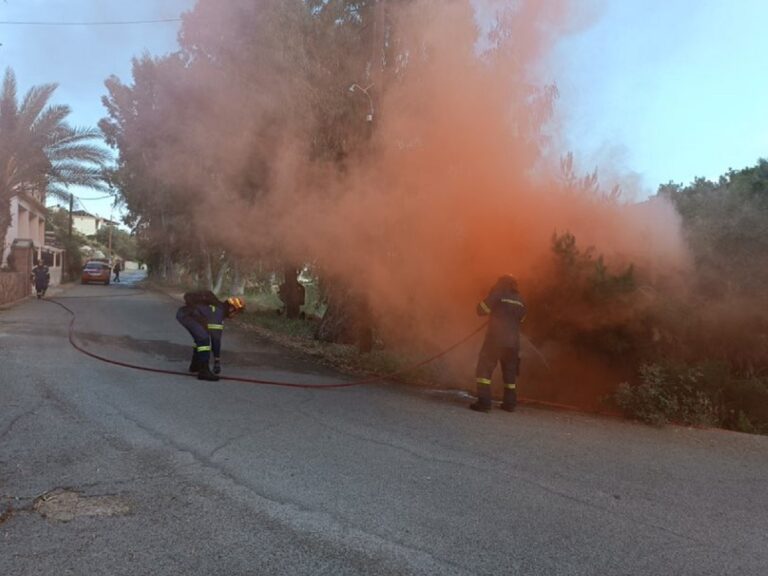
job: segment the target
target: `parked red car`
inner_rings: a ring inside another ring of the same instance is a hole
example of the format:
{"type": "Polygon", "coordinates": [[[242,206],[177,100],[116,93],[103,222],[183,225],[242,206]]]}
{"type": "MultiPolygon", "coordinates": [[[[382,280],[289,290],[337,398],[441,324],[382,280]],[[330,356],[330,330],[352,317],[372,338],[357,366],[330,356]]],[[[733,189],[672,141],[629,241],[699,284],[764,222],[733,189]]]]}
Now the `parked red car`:
{"type": "Polygon", "coordinates": [[[109,286],[111,275],[111,268],[108,263],[97,261],[88,261],[83,269],[81,277],[81,283],[86,284],[90,282],[98,282],[109,286]]]}

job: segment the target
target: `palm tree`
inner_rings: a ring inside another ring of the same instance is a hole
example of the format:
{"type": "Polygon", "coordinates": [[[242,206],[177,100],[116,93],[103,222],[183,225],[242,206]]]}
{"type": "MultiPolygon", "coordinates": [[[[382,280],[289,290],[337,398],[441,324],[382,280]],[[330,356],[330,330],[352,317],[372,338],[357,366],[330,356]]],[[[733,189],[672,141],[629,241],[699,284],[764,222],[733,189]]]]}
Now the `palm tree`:
{"type": "Polygon", "coordinates": [[[103,168],[109,157],[108,152],[92,142],[101,137],[99,130],[71,127],[65,120],[71,111],[67,105],[51,105],[49,101],[58,84],[48,84],[32,87],[19,103],[15,75],[9,67],[5,73],[0,91],[0,238],[4,238],[11,221],[10,199],[24,189],[38,190],[59,198],[68,198],[67,187],[74,185],[104,189],[103,168]]]}

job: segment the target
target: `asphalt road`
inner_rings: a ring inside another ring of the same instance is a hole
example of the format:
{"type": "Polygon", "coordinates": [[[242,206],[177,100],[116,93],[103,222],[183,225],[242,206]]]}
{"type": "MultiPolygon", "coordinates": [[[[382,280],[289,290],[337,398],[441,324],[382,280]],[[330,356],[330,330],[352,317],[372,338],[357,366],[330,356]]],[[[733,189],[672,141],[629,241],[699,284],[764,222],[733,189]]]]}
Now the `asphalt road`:
{"type": "MultiPolygon", "coordinates": [[[[0,313],[0,565],[1,575],[407,575],[768,575],[768,438],[721,431],[650,427],[609,419],[522,407],[517,413],[477,414],[466,409],[465,403],[388,384],[332,390],[304,390],[228,382],[204,383],[193,378],[137,371],[101,362],[80,354],[67,343],[70,314],[52,302],[29,300],[0,313]]],[[[192,343],[173,317],[178,304],[166,296],[137,289],[128,271],[121,285],[73,287],[54,297],[76,312],[77,340],[90,350],[121,361],[173,370],[186,369],[192,343]]],[[[224,336],[224,369],[227,374],[318,383],[344,379],[274,346],[228,329],[224,336]]]]}

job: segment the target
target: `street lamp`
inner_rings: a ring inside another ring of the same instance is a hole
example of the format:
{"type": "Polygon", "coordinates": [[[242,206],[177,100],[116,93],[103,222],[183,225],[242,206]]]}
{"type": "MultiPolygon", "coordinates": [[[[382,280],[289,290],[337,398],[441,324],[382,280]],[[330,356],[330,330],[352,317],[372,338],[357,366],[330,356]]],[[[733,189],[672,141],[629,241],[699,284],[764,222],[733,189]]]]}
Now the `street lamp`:
{"type": "Polygon", "coordinates": [[[357,90],[363,93],[367,97],[369,104],[369,112],[366,117],[366,122],[372,122],[374,118],[374,111],[373,100],[369,92],[369,90],[373,87],[373,83],[364,88],[357,84],[358,83],[353,83],[349,88],[349,92],[354,92],[357,90]]]}

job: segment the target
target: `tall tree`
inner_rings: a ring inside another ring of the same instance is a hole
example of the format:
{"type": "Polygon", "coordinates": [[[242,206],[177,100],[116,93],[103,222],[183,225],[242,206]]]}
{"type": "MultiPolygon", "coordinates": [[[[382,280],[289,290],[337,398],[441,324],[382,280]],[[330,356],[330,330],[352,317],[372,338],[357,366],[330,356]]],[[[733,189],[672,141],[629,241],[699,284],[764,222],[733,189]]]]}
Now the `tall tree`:
{"type": "Polygon", "coordinates": [[[685,228],[697,266],[698,279],[705,292],[723,296],[764,296],[768,275],[768,174],[768,160],[762,159],[755,166],[736,171],[732,170],[715,182],[699,178],[685,188],[671,184],[660,187],[659,194],[670,197],[676,204],[683,218],[685,228]]]}
{"type": "MultiPolygon", "coordinates": [[[[125,84],[113,75],[105,83],[109,94],[101,98],[109,116],[98,122],[108,144],[118,152],[117,167],[111,174],[111,184],[120,191],[121,198],[128,210],[128,223],[136,230],[140,245],[151,270],[165,278],[174,274],[174,261],[185,258],[193,242],[191,206],[195,200],[182,185],[182,178],[178,175],[174,177],[167,165],[167,154],[178,149],[183,136],[180,127],[195,120],[183,116],[186,108],[180,94],[184,92],[186,70],[184,62],[176,54],[160,58],[145,56],[134,59],[132,70],[133,84],[125,84]]],[[[178,166],[178,174],[183,173],[184,167],[178,166]]]]}
{"type": "Polygon", "coordinates": [[[93,142],[101,137],[96,129],[71,127],[65,120],[71,111],[67,105],[54,105],[49,102],[58,85],[48,84],[32,87],[19,103],[15,75],[9,67],[5,73],[0,91],[0,237],[4,237],[11,222],[10,199],[24,188],[39,190],[60,198],[67,196],[67,187],[75,185],[100,189],[104,187],[103,167],[109,158],[108,151],[93,142]]]}

